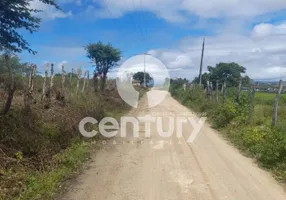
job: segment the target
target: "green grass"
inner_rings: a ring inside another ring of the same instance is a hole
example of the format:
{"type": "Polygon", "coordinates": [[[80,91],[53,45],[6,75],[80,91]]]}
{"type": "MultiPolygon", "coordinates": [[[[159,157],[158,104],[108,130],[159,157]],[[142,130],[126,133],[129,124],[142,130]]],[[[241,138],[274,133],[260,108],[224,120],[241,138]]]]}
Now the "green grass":
{"type": "Polygon", "coordinates": [[[224,104],[216,104],[214,100],[207,98],[206,93],[199,88],[190,88],[184,92],[180,87],[173,89],[171,84],[171,92],[174,97],[178,99],[181,103],[199,113],[206,112],[209,119],[213,127],[218,129],[229,140],[246,155],[255,159],[260,166],[272,172],[276,179],[286,184],[286,127],[285,123],[286,119],[286,94],[282,94],[279,102],[277,127],[273,127],[272,124],[273,106],[276,95],[275,93],[268,93],[256,92],[253,112],[252,123],[249,122],[249,107],[250,103],[249,92],[242,92],[240,96],[239,102],[236,102],[235,94],[231,94],[230,89],[227,93],[227,98],[224,104]]]}
{"type": "MultiPolygon", "coordinates": [[[[275,93],[256,92],[255,95],[255,103],[258,104],[273,105],[277,94],[275,93]]],[[[286,104],[286,94],[281,94],[280,97],[279,103],[282,105],[286,104]]]]}
{"type": "Polygon", "coordinates": [[[13,199],[18,200],[40,200],[44,199],[46,200],[51,199],[55,193],[60,182],[61,182],[67,177],[71,175],[73,171],[79,169],[84,162],[88,156],[90,151],[91,146],[87,143],[74,143],[70,148],[66,149],[63,153],[59,154],[54,158],[55,164],[49,171],[42,173],[32,173],[28,175],[25,191],[21,195],[21,196],[13,199]]]}

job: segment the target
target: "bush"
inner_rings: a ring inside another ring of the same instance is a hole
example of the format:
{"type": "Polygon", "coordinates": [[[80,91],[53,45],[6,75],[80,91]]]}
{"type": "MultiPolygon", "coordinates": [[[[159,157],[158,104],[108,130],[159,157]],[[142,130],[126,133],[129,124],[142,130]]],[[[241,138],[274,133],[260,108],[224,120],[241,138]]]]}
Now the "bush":
{"type": "Polygon", "coordinates": [[[278,165],[282,163],[286,163],[286,137],[285,130],[277,129],[278,128],[274,129],[272,133],[266,134],[264,140],[263,140],[257,145],[256,152],[254,152],[258,155],[257,157],[258,159],[263,165],[264,166],[268,168],[274,168],[278,166],[278,165]]]}
{"type": "Polygon", "coordinates": [[[222,128],[229,124],[231,120],[233,120],[236,116],[236,112],[237,112],[235,104],[230,100],[225,100],[227,101],[223,104],[220,104],[214,111],[212,118],[213,120],[213,124],[215,128],[222,128]]]}
{"type": "Polygon", "coordinates": [[[257,126],[247,126],[242,129],[243,135],[242,133],[242,138],[244,145],[244,146],[249,147],[255,146],[263,141],[265,137],[270,131],[268,131],[268,129],[262,126],[263,127],[257,126]]]}
{"type": "Polygon", "coordinates": [[[286,182],[286,128],[285,124],[286,116],[286,110],[284,104],[285,95],[281,95],[281,101],[279,103],[277,128],[272,128],[273,100],[275,96],[272,94],[256,93],[253,114],[253,123],[249,124],[250,92],[241,92],[239,99],[236,99],[236,88],[229,88],[227,91],[227,98],[224,104],[216,104],[213,99],[208,98],[204,90],[200,87],[188,87],[185,92],[182,85],[178,85],[173,86],[171,84],[171,92],[174,97],[178,99],[181,103],[197,112],[206,112],[211,120],[215,128],[223,128],[222,131],[238,148],[246,152],[253,157],[263,166],[273,171],[276,176],[282,181],[286,182]],[[264,96],[269,98],[264,100],[264,96]],[[265,104],[257,104],[258,102],[265,104]]]}

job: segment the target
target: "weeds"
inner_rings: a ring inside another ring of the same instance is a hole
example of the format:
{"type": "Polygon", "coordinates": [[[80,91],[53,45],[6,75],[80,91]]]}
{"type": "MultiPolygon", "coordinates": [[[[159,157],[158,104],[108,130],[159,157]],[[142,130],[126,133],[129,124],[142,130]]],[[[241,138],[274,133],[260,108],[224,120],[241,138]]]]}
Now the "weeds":
{"type": "Polygon", "coordinates": [[[268,100],[263,100],[262,94],[258,94],[255,100],[254,112],[253,117],[253,122],[249,124],[249,93],[245,92],[241,93],[238,103],[236,100],[235,90],[231,88],[227,90],[227,98],[224,104],[220,103],[217,104],[214,97],[208,97],[202,88],[195,86],[187,88],[184,92],[182,85],[174,84],[171,87],[171,94],[183,104],[199,113],[206,112],[214,128],[220,129],[222,133],[224,133],[227,138],[241,150],[245,152],[250,156],[256,159],[261,166],[272,171],[278,180],[286,183],[286,128],[283,122],[286,120],[286,111],[283,99],[279,109],[279,113],[278,124],[275,128],[271,126],[272,115],[273,111],[274,95],[270,94],[263,95],[268,97],[268,100]],[[270,104],[270,99],[272,100],[270,104]]]}

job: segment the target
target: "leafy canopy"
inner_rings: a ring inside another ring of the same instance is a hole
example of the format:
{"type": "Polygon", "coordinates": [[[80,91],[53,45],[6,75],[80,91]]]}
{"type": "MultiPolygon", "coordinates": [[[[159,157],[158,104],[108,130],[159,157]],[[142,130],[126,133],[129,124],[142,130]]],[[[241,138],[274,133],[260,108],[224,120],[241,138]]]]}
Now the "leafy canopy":
{"type": "Polygon", "coordinates": [[[106,45],[101,42],[97,42],[99,43],[91,44],[87,45],[86,49],[87,53],[87,57],[90,58],[95,65],[96,66],[95,71],[98,75],[104,76],[108,73],[110,69],[114,68],[117,64],[118,60],[119,62],[121,58],[121,52],[120,50],[113,47],[110,43],[106,45]]]}
{"type": "MultiPolygon", "coordinates": [[[[17,32],[19,29],[23,29],[28,30],[31,34],[39,29],[40,18],[36,17],[34,14],[41,11],[37,9],[31,9],[30,4],[33,0],[1,0],[0,3],[0,51],[10,51],[15,53],[19,53],[23,50],[27,50],[30,54],[31,53],[35,54],[36,52],[32,50],[29,46],[28,42],[17,32]]],[[[54,0],[39,0],[42,2],[54,6],[59,9],[57,5],[54,0]]]]}
{"type": "MultiPolygon", "coordinates": [[[[246,68],[238,64],[233,62],[229,63],[221,63],[223,62],[216,64],[216,67],[208,66],[208,72],[203,74],[202,75],[202,83],[205,87],[208,81],[212,82],[214,86],[218,80],[220,86],[221,85],[222,85],[225,80],[230,87],[235,86],[235,87],[239,85],[239,80],[242,78],[242,81],[243,85],[249,85],[250,81],[250,79],[248,76],[242,77],[240,73],[244,73],[246,72],[246,68]]],[[[199,77],[196,77],[193,82],[195,83],[199,83],[199,77]]]]}
{"type": "MultiPolygon", "coordinates": [[[[134,79],[141,82],[139,83],[142,84],[144,83],[144,72],[138,72],[133,75],[133,79],[134,79]]],[[[153,79],[150,75],[150,74],[145,72],[146,76],[146,84],[150,83],[153,79]]]]}

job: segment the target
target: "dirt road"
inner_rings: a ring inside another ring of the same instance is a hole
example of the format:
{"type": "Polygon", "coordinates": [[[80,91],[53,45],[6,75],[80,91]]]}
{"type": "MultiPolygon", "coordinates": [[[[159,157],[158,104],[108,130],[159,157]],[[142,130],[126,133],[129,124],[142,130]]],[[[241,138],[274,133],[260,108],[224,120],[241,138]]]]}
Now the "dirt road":
{"type": "MultiPolygon", "coordinates": [[[[188,200],[193,199],[198,200],[202,199],[207,200],[219,199],[240,200],[286,200],[286,194],[282,187],[275,181],[269,173],[259,169],[252,160],[241,155],[238,151],[219,136],[219,134],[205,123],[194,143],[188,144],[186,141],[192,131],[192,126],[185,124],[182,130],[184,137],[177,138],[175,133],[172,137],[163,139],[157,133],[155,125],[151,125],[151,138],[144,137],[145,129],[144,123],[140,123],[140,138],[133,138],[131,132],[126,139],[117,137],[108,141],[101,148],[94,156],[88,169],[81,175],[77,178],[68,191],[61,199],[64,200],[188,200]]],[[[145,97],[140,103],[138,109],[135,109],[130,112],[130,116],[160,115],[162,112],[164,116],[163,129],[167,130],[169,125],[167,113],[172,113],[177,116],[192,112],[184,107],[171,97],[169,95],[163,103],[153,108],[148,108],[145,97]]],[[[159,95],[161,91],[151,91],[159,95]]]]}

